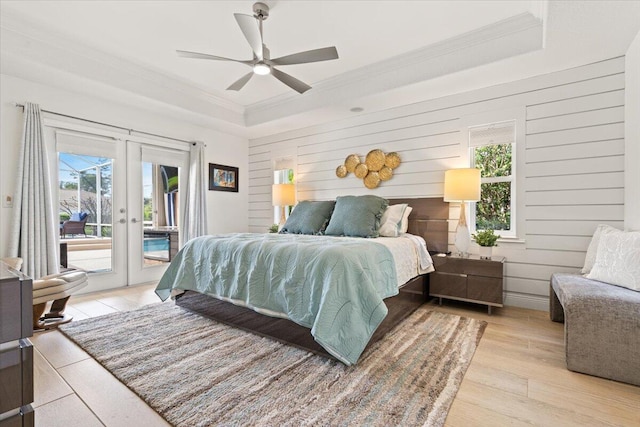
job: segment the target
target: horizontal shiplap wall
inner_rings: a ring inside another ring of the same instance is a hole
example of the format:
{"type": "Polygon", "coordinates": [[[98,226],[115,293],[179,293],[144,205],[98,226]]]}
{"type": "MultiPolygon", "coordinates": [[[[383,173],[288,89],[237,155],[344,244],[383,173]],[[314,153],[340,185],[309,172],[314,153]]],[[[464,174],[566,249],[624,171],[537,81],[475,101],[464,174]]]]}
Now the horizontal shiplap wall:
{"type": "MultiPolygon", "coordinates": [[[[624,200],[624,58],[620,57],[564,71],[465,93],[358,116],[351,119],[297,130],[250,141],[249,178],[249,223],[251,231],[264,232],[272,222],[271,189],[274,160],[286,154],[296,156],[297,199],[332,199],[340,195],[376,194],[385,197],[442,197],[444,170],[467,165],[467,117],[495,110],[526,111],[526,131],[524,155],[524,181],[517,184],[523,189],[525,230],[518,232],[525,244],[504,244],[495,249],[495,253],[507,257],[506,304],[546,309],[549,294],[548,281],[552,272],[576,272],[581,268],[590,237],[598,223],[606,223],[622,229],[624,200]],[[353,174],[343,179],[336,178],[335,170],[350,153],[365,154],[373,148],[400,152],[402,161],[393,178],[374,190],[367,190],[353,174]]],[[[450,230],[452,237],[460,207],[451,205],[450,230]]]]}

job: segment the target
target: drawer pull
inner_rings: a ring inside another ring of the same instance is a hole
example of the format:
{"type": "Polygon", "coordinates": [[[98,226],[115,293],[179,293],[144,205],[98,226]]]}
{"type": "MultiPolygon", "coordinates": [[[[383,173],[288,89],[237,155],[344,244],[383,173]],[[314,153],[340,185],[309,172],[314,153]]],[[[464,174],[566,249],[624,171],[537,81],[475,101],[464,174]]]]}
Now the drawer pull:
{"type": "Polygon", "coordinates": [[[468,275],[467,274],[459,273],[452,273],[448,272],[436,271],[436,273],[444,275],[454,276],[463,277],[468,277],[468,275]]]}

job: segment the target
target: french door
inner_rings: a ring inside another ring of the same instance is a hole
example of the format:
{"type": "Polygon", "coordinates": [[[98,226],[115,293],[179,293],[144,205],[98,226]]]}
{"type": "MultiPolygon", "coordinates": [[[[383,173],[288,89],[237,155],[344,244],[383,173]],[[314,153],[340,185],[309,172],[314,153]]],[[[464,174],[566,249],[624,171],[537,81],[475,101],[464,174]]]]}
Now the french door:
{"type": "Polygon", "coordinates": [[[154,146],[153,141],[143,142],[117,136],[101,136],[74,131],[58,130],[54,134],[56,164],[58,187],[58,209],[60,217],[60,233],[61,251],[66,253],[68,266],[86,270],[89,275],[89,284],[82,292],[90,292],[159,280],[178,248],[184,212],[186,188],[188,173],[188,151],[164,147],[154,146]]]}
{"type": "Polygon", "coordinates": [[[135,284],[159,280],[162,274],[180,246],[181,234],[185,209],[188,172],[188,152],[127,141],[127,209],[129,213],[127,248],[128,258],[128,284],[135,284]]]}

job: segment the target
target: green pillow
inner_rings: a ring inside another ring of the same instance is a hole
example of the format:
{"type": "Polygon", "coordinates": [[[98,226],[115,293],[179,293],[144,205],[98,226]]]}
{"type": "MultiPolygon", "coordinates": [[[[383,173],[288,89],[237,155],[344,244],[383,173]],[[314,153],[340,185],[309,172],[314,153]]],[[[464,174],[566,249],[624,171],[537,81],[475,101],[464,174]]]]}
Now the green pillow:
{"type": "Polygon", "coordinates": [[[388,205],[388,201],[381,197],[370,195],[364,196],[345,196],[337,198],[335,208],[328,226],[325,232],[326,235],[346,236],[357,237],[379,237],[378,229],[380,224],[380,219],[388,205]]]}
{"type": "Polygon", "coordinates": [[[287,234],[300,234],[317,235],[322,234],[330,219],[335,205],[335,201],[301,201],[295,207],[291,213],[280,233],[287,234]]]}

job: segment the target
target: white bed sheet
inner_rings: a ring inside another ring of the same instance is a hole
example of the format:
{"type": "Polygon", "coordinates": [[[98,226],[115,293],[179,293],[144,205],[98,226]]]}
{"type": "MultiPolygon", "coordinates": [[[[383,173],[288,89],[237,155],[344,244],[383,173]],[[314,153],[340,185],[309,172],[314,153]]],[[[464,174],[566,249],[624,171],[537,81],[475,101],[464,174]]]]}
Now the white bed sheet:
{"type": "Polygon", "coordinates": [[[428,273],[434,271],[433,262],[428,252],[426,243],[422,237],[413,235],[407,233],[397,237],[380,237],[371,240],[387,247],[393,255],[396,266],[398,285],[400,287],[410,280],[418,275],[428,273]]]}

